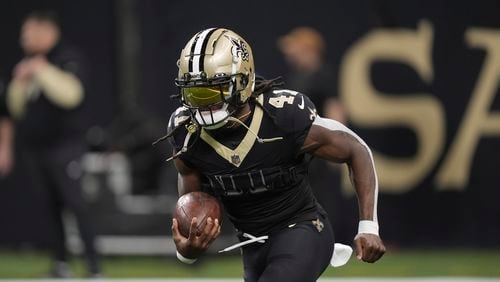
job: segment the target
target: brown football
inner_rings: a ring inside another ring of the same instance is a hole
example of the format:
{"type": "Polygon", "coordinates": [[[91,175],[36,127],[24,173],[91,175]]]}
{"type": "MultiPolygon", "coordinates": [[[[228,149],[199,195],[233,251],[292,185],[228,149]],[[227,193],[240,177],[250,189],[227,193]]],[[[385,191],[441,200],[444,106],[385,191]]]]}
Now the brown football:
{"type": "Polygon", "coordinates": [[[200,234],[205,227],[208,217],[211,217],[213,220],[218,219],[220,225],[222,222],[222,210],[218,200],[214,197],[204,192],[195,191],[185,194],[178,199],[173,216],[177,219],[179,231],[184,237],[188,237],[191,221],[193,217],[197,218],[198,222],[196,234],[200,234]]]}

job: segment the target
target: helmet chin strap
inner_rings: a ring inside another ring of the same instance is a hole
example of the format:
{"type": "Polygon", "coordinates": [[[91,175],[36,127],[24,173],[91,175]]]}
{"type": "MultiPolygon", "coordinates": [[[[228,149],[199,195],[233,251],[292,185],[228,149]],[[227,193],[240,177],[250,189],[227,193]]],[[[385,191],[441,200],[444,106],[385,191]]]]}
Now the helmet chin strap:
{"type": "Polygon", "coordinates": [[[237,123],[241,125],[247,129],[252,135],[254,135],[259,143],[266,143],[281,140],[283,139],[283,137],[265,138],[260,138],[257,133],[256,133],[252,130],[244,123],[240,120],[234,117],[230,116],[226,119],[229,121],[232,121],[237,123]]]}
{"type": "Polygon", "coordinates": [[[200,124],[204,129],[209,130],[214,130],[222,127],[226,125],[228,121],[231,121],[237,123],[242,126],[246,129],[253,135],[254,135],[259,143],[266,143],[284,139],[282,138],[284,137],[264,138],[260,137],[243,122],[239,119],[232,116],[228,109],[229,105],[228,103],[225,103],[223,107],[219,110],[215,111],[205,111],[201,112],[197,110],[194,116],[198,124],[200,124]],[[211,124],[207,124],[206,121],[209,120],[214,122],[211,124]]]}
{"type": "MultiPolygon", "coordinates": [[[[231,116],[227,108],[227,103],[222,109],[217,112],[227,113],[226,117],[222,119],[217,123],[209,126],[201,126],[205,129],[216,129],[221,127],[225,125],[228,121],[232,121],[238,123],[246,129],[253,135],[255,136],[258,143],[267,143],[276,141],[284,139],[282,137],[266,138],[262,138],[258,136],[258,134],[251,129],[243,122],[239,119],[231,116]]],[[[189,128],[188,126],[188,132],[184,140],[183,147],[176,153],[172,156],[166,160],[167,162],[176,158],[187,151],[188,149],[189,142],[192,136],[196,131],[197,126],[193,123],[189,128]]],[[[200,112],[196,111],[195,119],[199,115],[201,116],[200,112]]],[[[165,138],[163,137],[158,140],[154,143],[156,143],[165,138]]],[[[214,117],[214,121],[216,115],[210,115],[214,117]]],[[[197,119],[198,122],[201,121],[197,119]]]]}

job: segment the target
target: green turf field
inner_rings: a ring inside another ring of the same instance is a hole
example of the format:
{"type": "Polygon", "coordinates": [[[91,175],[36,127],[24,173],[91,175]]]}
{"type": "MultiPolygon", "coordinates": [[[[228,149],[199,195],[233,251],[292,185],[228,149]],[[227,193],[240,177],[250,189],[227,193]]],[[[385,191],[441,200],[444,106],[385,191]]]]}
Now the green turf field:
{"type": "MultiPolygon", "coordinates": [[[[362,277],[366,276],[375,277],[411,277],[434,276],[453,276],[500,277],[500,250],[491,251],[455,250],[438,251],[434,250],[431,251],[391,251],[379,262],[375,264],[360,263],[353,258],[346,266],[339,268],[329,268],[322,277],[362,277]]],[[[184,265],[173,258],[161,257],[105,257],[103,266],[105,278],[123,278],[142,277],[146,278],[169,277],[197,277],[201,278],[226,277],[242,277],[242,268],[239,256],[207,256],[194,266],[184,265]]],[[[40,278],[46,276],[49,265],[49,259],[44,253],[29,251],[16,252],[12,251],[0,251],[0,278],[40,278]]],[[[72,265],[77,276],[83,277],[85,272],[83,263],[81,259],[74,259],[72,265]]]]}

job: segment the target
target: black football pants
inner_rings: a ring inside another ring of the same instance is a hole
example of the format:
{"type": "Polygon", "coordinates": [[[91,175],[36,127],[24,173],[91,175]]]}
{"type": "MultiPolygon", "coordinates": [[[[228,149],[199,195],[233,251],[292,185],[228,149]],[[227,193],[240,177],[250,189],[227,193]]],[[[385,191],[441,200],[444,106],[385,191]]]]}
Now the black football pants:
{"type": "Polygon", "coordinates": [[[292,227],[287,228],[269,235],[269,239],[264,243],[253,243],[242,248],[244,268],[244,276],[245,282],[279,282],[283,281],[290,282],[303,282],[316,281],[324,271],[329,264],[332,256],[334,245],[334,238],[332,229],[328,218],[323,216],[319,215],[319,220],[324,224],[324,228],[320,232],[312,221],[301,222],[292,227]]]}

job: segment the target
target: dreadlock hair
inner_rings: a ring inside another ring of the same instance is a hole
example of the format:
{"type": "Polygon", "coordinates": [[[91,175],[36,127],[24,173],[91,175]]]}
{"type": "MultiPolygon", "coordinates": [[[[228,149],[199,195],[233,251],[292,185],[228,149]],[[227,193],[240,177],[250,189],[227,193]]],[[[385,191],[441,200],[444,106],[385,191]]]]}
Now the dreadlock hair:
{"type": "Polygon", "coordinates": [[[175,127],[169,132],[165,135],[159,138],[151,144],[154,145],[152,146],[156,145],[161,142],[173,136],[176,131],[186,125],[187,123],[191,121],[189,117],[188,119],[187,119],[179,124],[175,127]]]}
{"type": "Polygon", "coordinates": [[[254,90],[252,94],[252,97],[256,97],[261,94],[272,89],[283,87],[285,83],[283,81],[282,77],[280,76],[273,79],[267,80],[261,76],[256,76],[255,82],[255,86],[254,90]]]}
{"type": "MultiPolygon", "coordinates": [[[[185,120],[181,122],[165,135],[159,138],[151,144],[154,146],[163,141],[167,140],[167,139],[172,137],[180,128],[184,127],[188,127],[188,124],[192,121],[191,117],[190,117],[185,120]]],[[[194,126],[196,125],[190,124],[195,127],[194,136],[195,140],[191,142],[191,145],[186,146],[186,142],[183,147],[183,148],[176,153],[170,157],[165,161],[169,161],[175,159],[181,154],[193,147],[198,141],[200,137],[200,130],[199,126],[194,126]]],[[[189,137],[191,133],[188,133],[188,135],[184,141],[189,143],[189,137]]]]}

